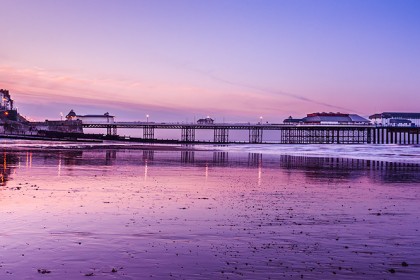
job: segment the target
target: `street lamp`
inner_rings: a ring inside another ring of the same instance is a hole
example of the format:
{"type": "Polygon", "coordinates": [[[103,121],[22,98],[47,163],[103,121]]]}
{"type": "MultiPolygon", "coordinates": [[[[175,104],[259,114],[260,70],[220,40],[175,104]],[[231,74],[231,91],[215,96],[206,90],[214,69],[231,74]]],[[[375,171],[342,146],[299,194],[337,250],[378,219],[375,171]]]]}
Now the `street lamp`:
{"type": "Polygon", "coordinates": [[[149,115],[148,114],[146,115],[147,123],[149,122],[149,115]]]}
{"type": "Polygon", "coordinates": [[[262,124],[262,121],[263,117],[261,115],[260,117],[260,124],[262,124]]]}

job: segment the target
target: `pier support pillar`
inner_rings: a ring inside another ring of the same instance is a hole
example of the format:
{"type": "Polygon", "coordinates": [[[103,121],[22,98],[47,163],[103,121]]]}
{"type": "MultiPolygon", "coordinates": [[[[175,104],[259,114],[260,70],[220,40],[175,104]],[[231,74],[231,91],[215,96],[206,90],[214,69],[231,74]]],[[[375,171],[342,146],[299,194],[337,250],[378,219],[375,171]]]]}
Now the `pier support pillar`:
{"type": "Polygon", "coordinates": [[[143,129],[143,137],[144,139],[148,139],[149,140],[154,139],[154,126],[145,126],[143,129]]]}
{"type": "Polygon", "coordinates": [[[262,143],[263,135],[263,129],[259,127],[253,127],[249,129],[249,143],[262,143]]]}
{"type": "Polygon", "coordinates": [[[228,143],[229,141],[228,137],[229,135],[229,129],[227,128],[215,128],[214,131],[214,142],[219,143],[228,143]]]}
{"type": "Polygon", "coordinates": [[[385,143],[384,138],[384,129],[382,128],[380,128],[381,138],[380,144],[384,144],[385,143]]]}
{"type": "Polygon", "coordinates": [[[195,128],[185,126],[187,127],[181,127],[181,141],[186,142],[194,142],[195,140],[195,128]]]}
{"type": "Polygon", "coordinates": [[[107,135],[117,135],[117,126],[113,125],[110,125],[106,127],[107,131],[107,135]]]}

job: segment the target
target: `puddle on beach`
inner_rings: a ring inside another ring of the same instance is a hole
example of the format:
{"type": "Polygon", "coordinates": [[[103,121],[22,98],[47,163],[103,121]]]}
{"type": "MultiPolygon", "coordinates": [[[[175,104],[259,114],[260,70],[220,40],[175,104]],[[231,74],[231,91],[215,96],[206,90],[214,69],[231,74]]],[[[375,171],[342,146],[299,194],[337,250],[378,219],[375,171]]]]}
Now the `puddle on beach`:
{"type": "Polygon", "coordinates": [[[377,279],[420,279],[420,165],[340,158],[321,158],[296,156],[198,151],[110,150],[3,151],[0,157],[0,197],[2,226],[0,230],[0,279],[143,279],[377,279]]]}

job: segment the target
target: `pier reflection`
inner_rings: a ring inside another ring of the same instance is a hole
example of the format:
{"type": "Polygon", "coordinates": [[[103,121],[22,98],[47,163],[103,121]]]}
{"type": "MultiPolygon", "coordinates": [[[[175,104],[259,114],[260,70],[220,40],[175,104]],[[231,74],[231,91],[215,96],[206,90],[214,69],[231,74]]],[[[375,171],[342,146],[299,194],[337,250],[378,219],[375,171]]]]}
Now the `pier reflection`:
{"type": "Polygon", "coordinates": [[[182,151],[181,154],[181,162],[184,163],[194,163],[194,158],[195,152],[193,151],[182,151]]]}
{"type": "Polygon", "coordinates": [[[78,171],[75,167],[91,166],[104,173],[112,172],[113,168],[102,168],[102,166],[141,166],[145,170],[145,178],[147,178],[147,171],[156,166],[170,166],[203,167],[203,176],[208,177],[209,169],[214,167],[233,168],[243,168],[256,169],[256,174],[259,182],[264,178],[264,170],[278,170],[285,173],[300,172],[308,180],[331,182],[335,180],[353,180],[362,177],[366,177],[383,182],[420,182],[420,164],[415,163],[391,162],[345,158],[296,156],[292,155],[275,155],[255,153],[242,153],[214,151],[194,151],[190,150],[180,151],[142,150],[111,149],[101,150],[53,150],[45,151],[39,150],[29,151],[4,151],[0,156],[0,184],[4,186],[10,178],[10,174],[17,168],[46,167],[50,166],[58,169],[58,176],[64,172],[71,170],[75,176],[78,171]]]}
{"type": "Polygon", "coordinates": [[[229,161],[229,157],[228,152],[213,152],[213,159],[212,163],[215,165],[220,166],[224,166],[228,165],[229,161]]]}
{"type": "Polygon", "coordinates": [[[19,159],[20,158],[15,155],[11,154],[4,152],[0,154],[0,186],[6,186],[7,183],[10,179],[11,174],[13,174],[14,169],[18,167],[19,163],[19,159]]]}
{"type": "Polygon", "coordinates": [[[142,155],[142,159],[146,161],[149,160],[153,160],[154,158],[154,150],[146,150],[144,151],[143,151],[142,155]]]}

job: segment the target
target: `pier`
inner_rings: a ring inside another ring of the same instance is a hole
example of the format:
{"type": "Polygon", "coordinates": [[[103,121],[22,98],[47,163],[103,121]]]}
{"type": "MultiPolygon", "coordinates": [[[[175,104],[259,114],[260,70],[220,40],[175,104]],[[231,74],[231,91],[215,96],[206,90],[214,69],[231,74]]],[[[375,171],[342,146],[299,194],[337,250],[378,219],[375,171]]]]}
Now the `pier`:
{"type": "Polygon", "coordinates": [[[356,114],[325,112],[312,113],[300,119],[290,117],[286,119],[282,123],[272,124],[262,122],[262,116],[259,123],[214,123],[213,119],[208,117],[193,123],[181,122],[149,122],[149,115],[146,116],[147,121],[116,122],[114,116],[107,112],[102,115],[77,115],[73,109],[61,120],[46,120],[42,122],[36,122],[30,121],[18,113],[8,90],[0,89],[0,136],[10,138],[50,140],[92,140],[96,141],[111,140],[154,143],[158,142],[172,144],[176,143],[185,144],[205,143],[212,144],[235,144],[239,143],[252,144],[387,144],[420,145],[420,113],[383,112],[369,117],[370,121],[356,114]],[[175,130],[178,135],[171,139],[163,139],[157,132],[175,130]],[[128,129],[137,130],[136,137],[118,135],[119,129],[128,129]],[[99,129],[104,131],[97,134],[85,132],[90,129],[99,129]]]}
{"type": "Polygon", "coordinates": [[[296,125],[274,124],[202,124],[168,123],[132,122],[115,122],[113,123],[82,123],[83,128],[102,128],[106,130],[106,135],[112,136],[117,134],[119,128],[130,129],[141,129],[143,132],[143,139],[146,141],[155,141],[164,140],[155,138],[155,129],[172,130],[178,130],[181,136],[179,142],[184,143],[198,143],[205,142],[196,140],[196,132],[200,130],[209,130],[213,131],[213,140],[208,142],[219,144],[225,144],[240,143],[237,141],[230,141],[229,136],[230,132],[236,130],[248,131],[248,139],[240,142],[241,143],[260,144],[264,143],[285,144],[408,144],[420,144],[420,127],[402,127],[363,125],[296,125]],[[278,139],[268,142],[264,140],[263,135],[269,131],[276,131],[278,135],[278,139]]]}

